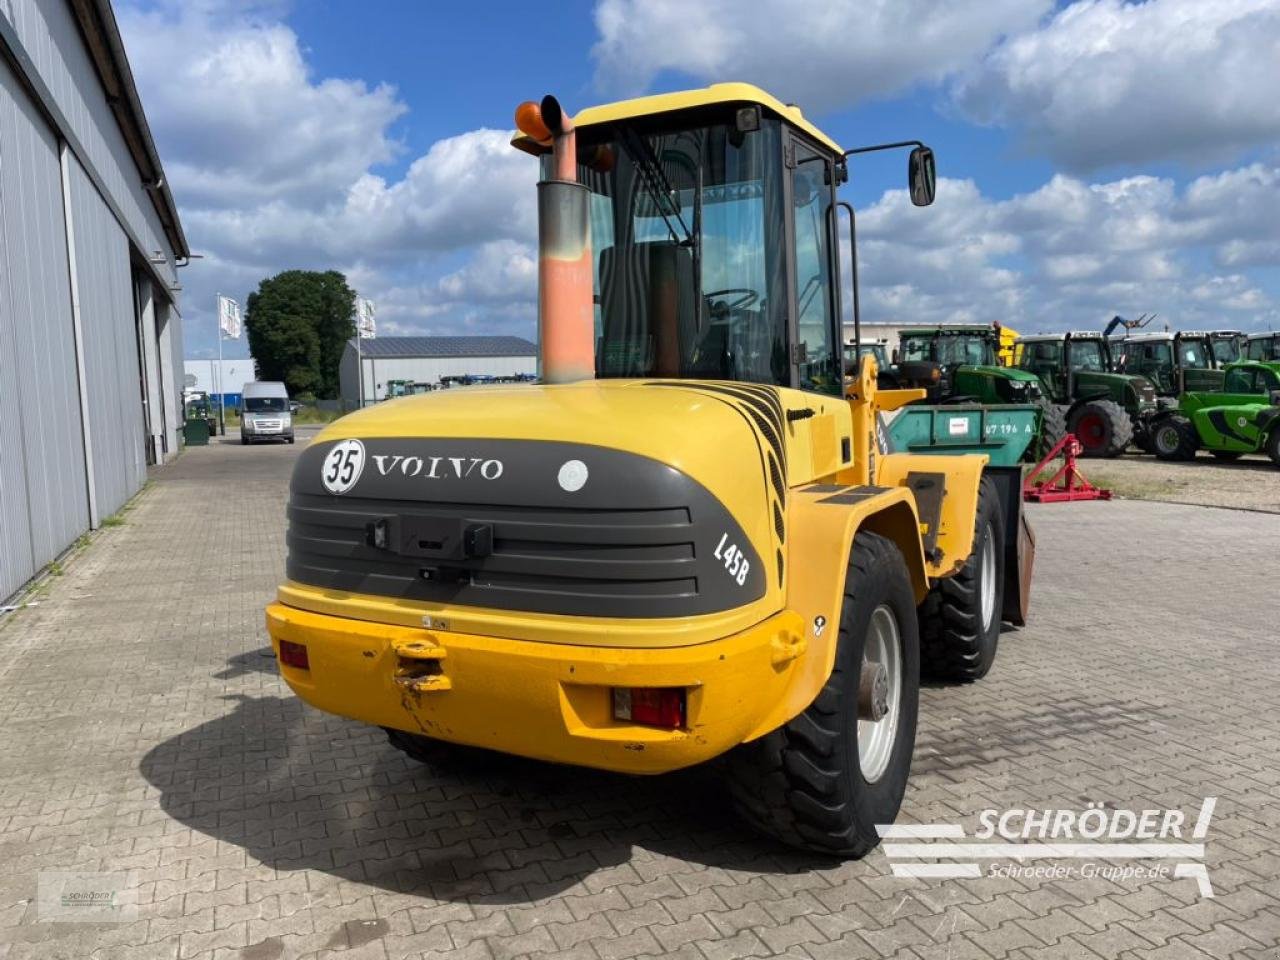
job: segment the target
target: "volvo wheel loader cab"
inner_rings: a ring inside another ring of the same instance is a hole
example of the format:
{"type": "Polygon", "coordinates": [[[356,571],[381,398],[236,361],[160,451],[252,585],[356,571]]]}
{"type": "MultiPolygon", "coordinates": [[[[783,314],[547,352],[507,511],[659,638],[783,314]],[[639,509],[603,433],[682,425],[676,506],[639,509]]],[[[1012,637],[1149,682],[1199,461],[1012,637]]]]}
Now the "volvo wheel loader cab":
{"type": "MultiPolygon", "coordinates": [[[[844,383],[840,337],[840,256],[836,187],[845,177],[845,153],[800,114],[752,86],[730,84],[592,108],[572,117],[551,97],[519,107],[517,146],[539,158],[539,384],[438,392],[359,411],[327,427],[300,457],[291,484],[286,579],[265,615],[284,677],[299,696],[320,709],[386,728],[393,743],[416,755],[443,741],[614,771],[656,774],[724,756],[735,805],[751,823],[790,844],[847,856],[863,855],[897,814],[911,761],[921,667],[973,680],[989,669],[1002,619],[1025,616],[1033,544],[1016,496],[984,473],[985,458],[883,453],[875,429],[877,411],[919,397],[919,391],[878,392],[873,358],[844,383]]],[[[912,199],[927,205],[935,189],[932,154],[918,145],[908,161],[912,199]]]]}
{"type": "Polygon", "coordinates": [[[1019,338],[1014,359],[1020,369],[1038,378],[1051,406],[1049,416],[1056,429],[1073,433],[1080,442],[1086,457],[1113,457],[1123,453],[1131,441],[1146,443],[1149,421],[1157,409],[1155,386],[1144,377],[1114,372],[1108,341],[1097,331],[1073,331],[1063,334],[1030,335],[1019,338]]]}

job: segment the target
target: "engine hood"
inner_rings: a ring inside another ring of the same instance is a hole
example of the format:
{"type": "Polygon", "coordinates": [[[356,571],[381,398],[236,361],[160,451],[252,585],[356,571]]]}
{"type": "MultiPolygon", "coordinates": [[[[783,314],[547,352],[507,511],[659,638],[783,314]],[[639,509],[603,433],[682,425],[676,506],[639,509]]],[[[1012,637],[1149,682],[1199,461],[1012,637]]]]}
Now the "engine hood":
{"type": "Polygon", "coordinates": [[[403,599],[566,614],[626,617],[690,617],[752,606],[767,614],[781,597],[785,464],[781,402],[771,387],[642,381],[590,381],[576,384],[469,388],[405,398],[363,410],[326,427],[298,460],[291,486],[288,576],[297,583],[403,599]]]}
{"type": "MultiPolygon", "coordinates": [[[[744,466],[761,463],[759,429],[730,398],[707,391],[707,385],[690,383],[688,387],[669,381],[594,380],[562,385],[519,385],[459,388],[384,402],[337,420],[318,434],[315,444],[349,438],[462,438],[563,441],[630,452],[663,462],[731,500],[750,491],[725,489],[740,486],[725,475],[742,475],[744,466]]],[[[744,485],[757,495],[763,494],[757,482],[744,485]]],[[[739,504],[754,512],[759,502],[739,504]]],[[[761,395],[772,389],[759,387],[761,395]]]]}

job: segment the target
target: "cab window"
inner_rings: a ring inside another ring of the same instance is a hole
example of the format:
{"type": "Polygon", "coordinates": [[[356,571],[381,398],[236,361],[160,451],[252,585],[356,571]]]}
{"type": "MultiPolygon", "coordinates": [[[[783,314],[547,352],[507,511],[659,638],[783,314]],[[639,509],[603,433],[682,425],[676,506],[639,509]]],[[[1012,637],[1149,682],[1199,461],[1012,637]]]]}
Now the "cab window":
{"type": "Polygon", "coordinates": [[[1072,370],[1081,371],[1102,371],[1106,368],[1103,358],[1101,342],[1092,340],[1074,340],[1069,343],[1069,365],[1072,370]]]}
{"type": "Polygon", "coordinates": [[[1249,394],[1258,392],[1257,371],[1251,368],[1228,370],[1224,380],[1224,393],[1249,394]]]}
{"type": "Polygon", "coordinates": [[[1178,347],[1181,366],[1187,368],[1206,369],[1211,366],[1205,342],[1201,340],[1181,340],[1178,347]]]}
{"type": "Polygon", "coordinates": [[[930,338],[924,337],[904,337],[901,341],[899,349],[899,360],[908,362],[925,361],[932,361],[930,338]]]}
{"type": "Polygon", "coordinates": [[[796,301],[798,384],[800,389],[839,393],[842,380],[833,342],[831,260],[828,238],[828,211],[831,205],[831,179],[828,161],[796,143],[796,166],[792,173],[792,196],[794,220],[793,256],[796,301]]]}

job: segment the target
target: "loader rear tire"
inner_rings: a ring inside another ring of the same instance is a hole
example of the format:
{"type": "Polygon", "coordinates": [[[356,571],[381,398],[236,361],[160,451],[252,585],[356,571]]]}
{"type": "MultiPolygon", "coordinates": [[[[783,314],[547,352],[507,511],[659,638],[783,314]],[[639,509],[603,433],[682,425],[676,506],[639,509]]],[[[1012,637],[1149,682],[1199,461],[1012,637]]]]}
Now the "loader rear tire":
{"type": "Polygon", "coordinates": [[[877,825],[894,823],[904,794],[914,747],[919,693],[919,645],[914,596],[905,561],[893,541],[866,531],[857,533],[847,568],[833,669],[821,691],[806,710],[781,727],[728,753],[726,760],[730,795],[740,816],[759,831],[790,846],[848,858],[860,858],[879,844],[877,825]],[[860,689],[867,659],[883,655],[887,684],[887,711],[878,722],[860,716],[860,689]]]}
{"type": "Polygon", "coordinates": [[[997,488],[992,480],[984,477],[980,485],[972,552],[961,572],[936,582],[919,607],[922,673],[930,678],[972,683],[986,675],[994,662],[997,650],[1003,605],[1005,542],[1004,517],[997,488]]]}
{"type": "Polygon", "coordinates": [[[1189,421],[1179,416],[1172,416],[1161,419],[1154,427],[1152,433],[1152,444],[1157,458],[1166,461],[1188,461],[1194,459],[1199,443],[1195,429],[1189,421]]]}
{"type": "Polygon", "coordinates": [[[1092,400],[1084,403],[1072,414],[1068,426],[1082,446],[1082,456],[1114,458],[1123,453],[1133,438],[1133,424],[1127,413],[1121,405],[1111,400],[1092,400]]]}

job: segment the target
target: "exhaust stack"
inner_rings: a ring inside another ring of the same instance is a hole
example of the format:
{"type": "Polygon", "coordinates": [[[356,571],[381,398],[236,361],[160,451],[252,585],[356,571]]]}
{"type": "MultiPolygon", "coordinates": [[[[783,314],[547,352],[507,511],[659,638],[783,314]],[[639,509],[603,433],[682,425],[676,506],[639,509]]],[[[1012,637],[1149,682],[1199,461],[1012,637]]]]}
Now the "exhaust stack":
{"type": "Polygon", "coordinates": [[[553,96],[547,95],[540,104],[529,101],[518,106],[515,119],[519,131],[539,144],[552,147],[552,178],[538,182],[539,280],[538,317],[539,373],[544,383],[566,383],[595,377],[593,281],[589,221],[589,189],[577,180],[576,136],[573,121],[553,96]]]}

